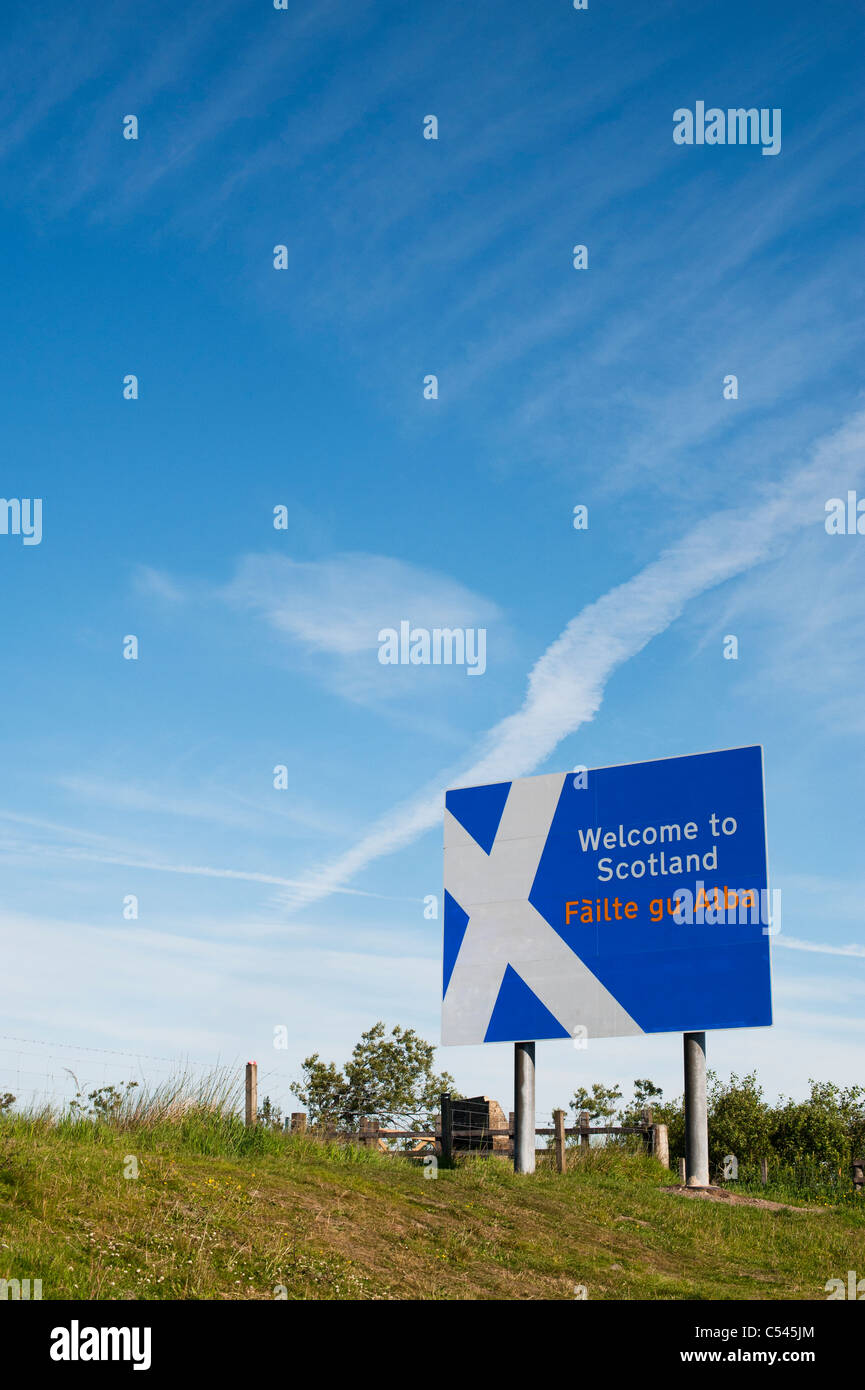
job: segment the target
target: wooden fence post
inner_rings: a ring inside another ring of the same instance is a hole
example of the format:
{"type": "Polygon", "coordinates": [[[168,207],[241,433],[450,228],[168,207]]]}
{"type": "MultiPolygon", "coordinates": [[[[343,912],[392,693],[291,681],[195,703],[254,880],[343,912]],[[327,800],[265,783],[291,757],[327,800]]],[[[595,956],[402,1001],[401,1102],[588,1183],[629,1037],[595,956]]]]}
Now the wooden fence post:
{"type": "Polygon", "coordinates": [[[643,1131],[642,1138],[644,1149],[647,1155],[650,1155],[652,1151],[652,1142],[654,1137],[652,1125],[653,1117],[653,1112],[651,1107],[644,1107],[642,1110],[642,1123],[643,1131]]]}
{"type": "Polygon", "coordinates": [[[555,1159],[557,1172],[561,1174],[566,1171],[565,1145],[565,1115],[563,1109],[556,1109],[553,1113],[555,1132],[555,1159]]]}
{"type": "Polygon", "coordinates": [[[444,1161],[451,1161],[453,1154],[453,1114],[452,1101],[450,1093],[442,1093],[440,1097],[441,1107],[441,1156],[444,1161]]]}
{"type": "Polygon", "coordinates": [[[686,1181],[686,1162],[684,1157],[680,1157],[678,1161],[678,1166],[679,1180],[680,1184],[684,1185],[686,1181]]]}
{"type": "Polygon", "coordinates": [[[253,1126],[257,1123],[258,1109],[258,1091],[257,1062],[253,1061],[246,1064],[245,1088],[245,1126],[253,1126]]]}
{"type": "Polygon", "coordinates": [[[291,1133],[305,1133],[307,1126],[307,1115],[303,1112],[294,1112],[291,1114],[290,1125],[291,1133]]]}
{"type": "Polygon", "coordinates": [[[380,1122],[378,1119],[360,1118],[359,1140],[367,1148],[377,1146],[380,1128],[380,1122]]]}
{"type": "Polygon", "coordinates": [[[761,1160],[761,1182],[763,1186],[767,1185],[768,1179],[768,1159],[764,1156],[761,1160]]]}
{"type": "Polygon", "coordinates": [[[582,1149],[586,1150],[590,1148],[589,1118],[589,1112],[582,1110],[579,1116],[580,1144],[582,1149]]]}
{"type": "Polygon", "coordinates": [[[668,1168],[670,1167],[669,1151],[668,1126],[663,1123],[654,1124],[654,1155],[661,1164],[668,1168]]]}

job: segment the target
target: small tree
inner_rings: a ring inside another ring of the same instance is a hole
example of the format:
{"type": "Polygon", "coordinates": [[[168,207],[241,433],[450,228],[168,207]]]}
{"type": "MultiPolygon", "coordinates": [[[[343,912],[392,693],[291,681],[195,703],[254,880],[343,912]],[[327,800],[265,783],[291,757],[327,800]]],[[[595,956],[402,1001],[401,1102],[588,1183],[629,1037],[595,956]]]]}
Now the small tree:
{"type": "Polygon", "coordinates": [[[809,1100],[796,1102],[789,1098],[781,1100],[771,1117],[771,1141],[773,1149],[782,1162],[797,1166],[809,1162],[836,1171],[849,1163],[851,1152],[851,1127],[841,1103],[842,1093],[849,1102],[849,1093],[843,1093],[832,1083],[816,1083],[812,1079],[809,1100]]]}
{"type": "Polygon", "coordinates": [[[343,1073],[332,1063],[324,1063],[317,1052],[302,1061],[303,1081],[292,1083],[290,1088],[307,1110],[311,1125],[335,1125],[346,1105],[346,1082],[343,1073]]]}
{"type": "Polygon", "coordinates": [[[619,1086],[608,1088],[600,1083],[592,1083],[591,1094],[584,1087],[579,1087],[568,1107],[579,1116],[581,1111],[588,1111],[590,1121],[612,1118],[615,1114],[618,1102],[622,1099],[622,1092],[619,1086]]]}
{"type": "Polygon", "coordinates": [[[388,1035],[384,1024],[381,1020],[361,1036],[344,1068],[339,1070],[332,1062],[324,1063],[317,1052],[302,1062],[303,1078],[291,1086],[292,1091],[306,1108],[312,1124],[327,1123],[343,1129],[354,1129],[364,1116],[376,1116],[384,1125],[394,1125],[400,1120],[402,1127],[420,1132],[431,1127],[443,1091],[453,1092],[453,1078],[447,1073],[436,1074],[433,1070],[435,1048],[412,1030],[395,1026],[388,1035]]]}
{"type": "Polygon", "coordinates": [[[75,1118],[92,1117],[104,1122],[110,1122],[118,1119],[126,1102],[131,1099],[130,1092],[138,1087],[138,1081],[127,1081],[121,1090],[113,1085],[107,1085],[88,1092],[86,1097],[87,1105],[79,1088],[69,1105],[70,1112],[75,1118]]]}
{"type": "Polygon", "coordinates": [[[710,1165],[713,1169],[720,1170],[727,1155],[735,1155],[740,1165],[755,1167],[763,1157],[768,1157],[771,1151],[770,1107],[763,1098],[763,1093],[753,1072],[740,1079],[736,1074],[731,1074],[729,1082],[723,1083],[710,1071],[707,1099],[710,1165]]]}
{"type": "Polygon", "coordinates": [[[840,1091],[838,1097],[838,1105],[847,1131],[852,1157],[865,1153],[865,1086],[853,1085],[840,1091]]]}
{"type": "Polygon", "coordinates": [[[654,1107],[662,1101],[663,1093],[662,1088],[658,1087],[649,1079],[635,1079],[633,1083],[634,1093],[631,1102],[621,1110],[619,1118],[622,1125],[629,1126],[641,1124],[643,1110],[649,1106],[654,1107]]]}
{"type": "Polygon", "coordinates": [[[278,1129],[283,1129],[283,1117],[281,1109],[273,1104],[270,1097],[266,1094],[258,1111],[257,1122],[267,1128],[278,1129]]]}

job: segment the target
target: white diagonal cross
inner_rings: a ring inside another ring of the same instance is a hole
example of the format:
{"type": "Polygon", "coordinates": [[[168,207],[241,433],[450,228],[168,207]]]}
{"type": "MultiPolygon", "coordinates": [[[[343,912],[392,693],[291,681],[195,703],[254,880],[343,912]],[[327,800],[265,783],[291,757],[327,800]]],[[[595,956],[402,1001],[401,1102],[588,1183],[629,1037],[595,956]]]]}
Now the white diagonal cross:
{"type": "Polygon", "coordinates": [[[489,856],[449,811],[445,811],[445,888],[470,916],[442,1006],[442,1043],[482,1043],[508,963],[570,1034],[582,1026],[589,1037],[640,1034],[643,1030],[528,900],[563,785],[562,773],[513,781],[489,856]]]}

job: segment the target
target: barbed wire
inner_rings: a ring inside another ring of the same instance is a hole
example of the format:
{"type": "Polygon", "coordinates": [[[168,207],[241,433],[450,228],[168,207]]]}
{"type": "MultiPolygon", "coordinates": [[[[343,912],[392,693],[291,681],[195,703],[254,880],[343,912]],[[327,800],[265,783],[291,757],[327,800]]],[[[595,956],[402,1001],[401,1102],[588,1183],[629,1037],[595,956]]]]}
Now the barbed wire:
{"type": "MultiPolygon", "coordinates": [[[[18,1037],[14,1035],[0,1035],[0,1040],[16,1041],[31,1044],[36,1046],[66,1048],[82,1052],[90,1052],[123,1056],[166,1062],[174,1064],[178,1059],[159,1056],[126,1050],[99,1048],[75,1043],[71,1044],[53,1041],[18,1037]]],[[[187,1064],[202,1066],[212,1066],[213,1062],[199,1062],[192,1059],[186,1058],[187,1064]]]]}
{"type": "MultiPolygon", "coordinates": [[[[120,1069],[117,1059],[125,1058],[135,1062],[145,1084],[156,1071],[158,1084],[187,1069],[219,1071],[241,1074],[244,1063],[238,1060],[225,1061],[218,1058],[207,1061],[190,1058],[185,1054],[170,1057],[142,1052],[6,1034],[0,1034],[0,1042],[11,1042],[21,1045],[10,1048],[0,1046],[0,1093],[12,1086],[19,1102],[24,1098],[66,1102],[73,1086],[83,1089],[109,1083],[112,1071],[120,1069]],[[54,1067],[50,1071],[21,1065],[22,1060],[32,1058],[54,1067]],[[47,1086],[33,1085],[35,1081],[49,1082],[47,1086]],[[56,1049],[63,1049],[66,1055],[60,1055],[56,1049]]],[[[259,1084],[274,1091],[272,1101],[280,1111],[291,1103],[290,1085],[293,1079],[273,1067],[259,1073],[259,1084]]]]}

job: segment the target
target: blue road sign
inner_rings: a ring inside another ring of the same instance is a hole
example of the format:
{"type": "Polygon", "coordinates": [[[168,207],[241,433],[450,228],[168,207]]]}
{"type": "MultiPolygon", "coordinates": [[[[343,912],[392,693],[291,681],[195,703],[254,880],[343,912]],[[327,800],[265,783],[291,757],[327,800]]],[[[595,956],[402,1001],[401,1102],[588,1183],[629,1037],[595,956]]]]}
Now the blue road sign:
{"type": "Polygon", "coordinates": [[[613,1036],[670,1031],[684,1032],[771,1025],[770,938],[772,923],[767,875],[762,750],[756,746],[453,790],[446,792],[442,1042],[448,1044],[613,1036]]]}

